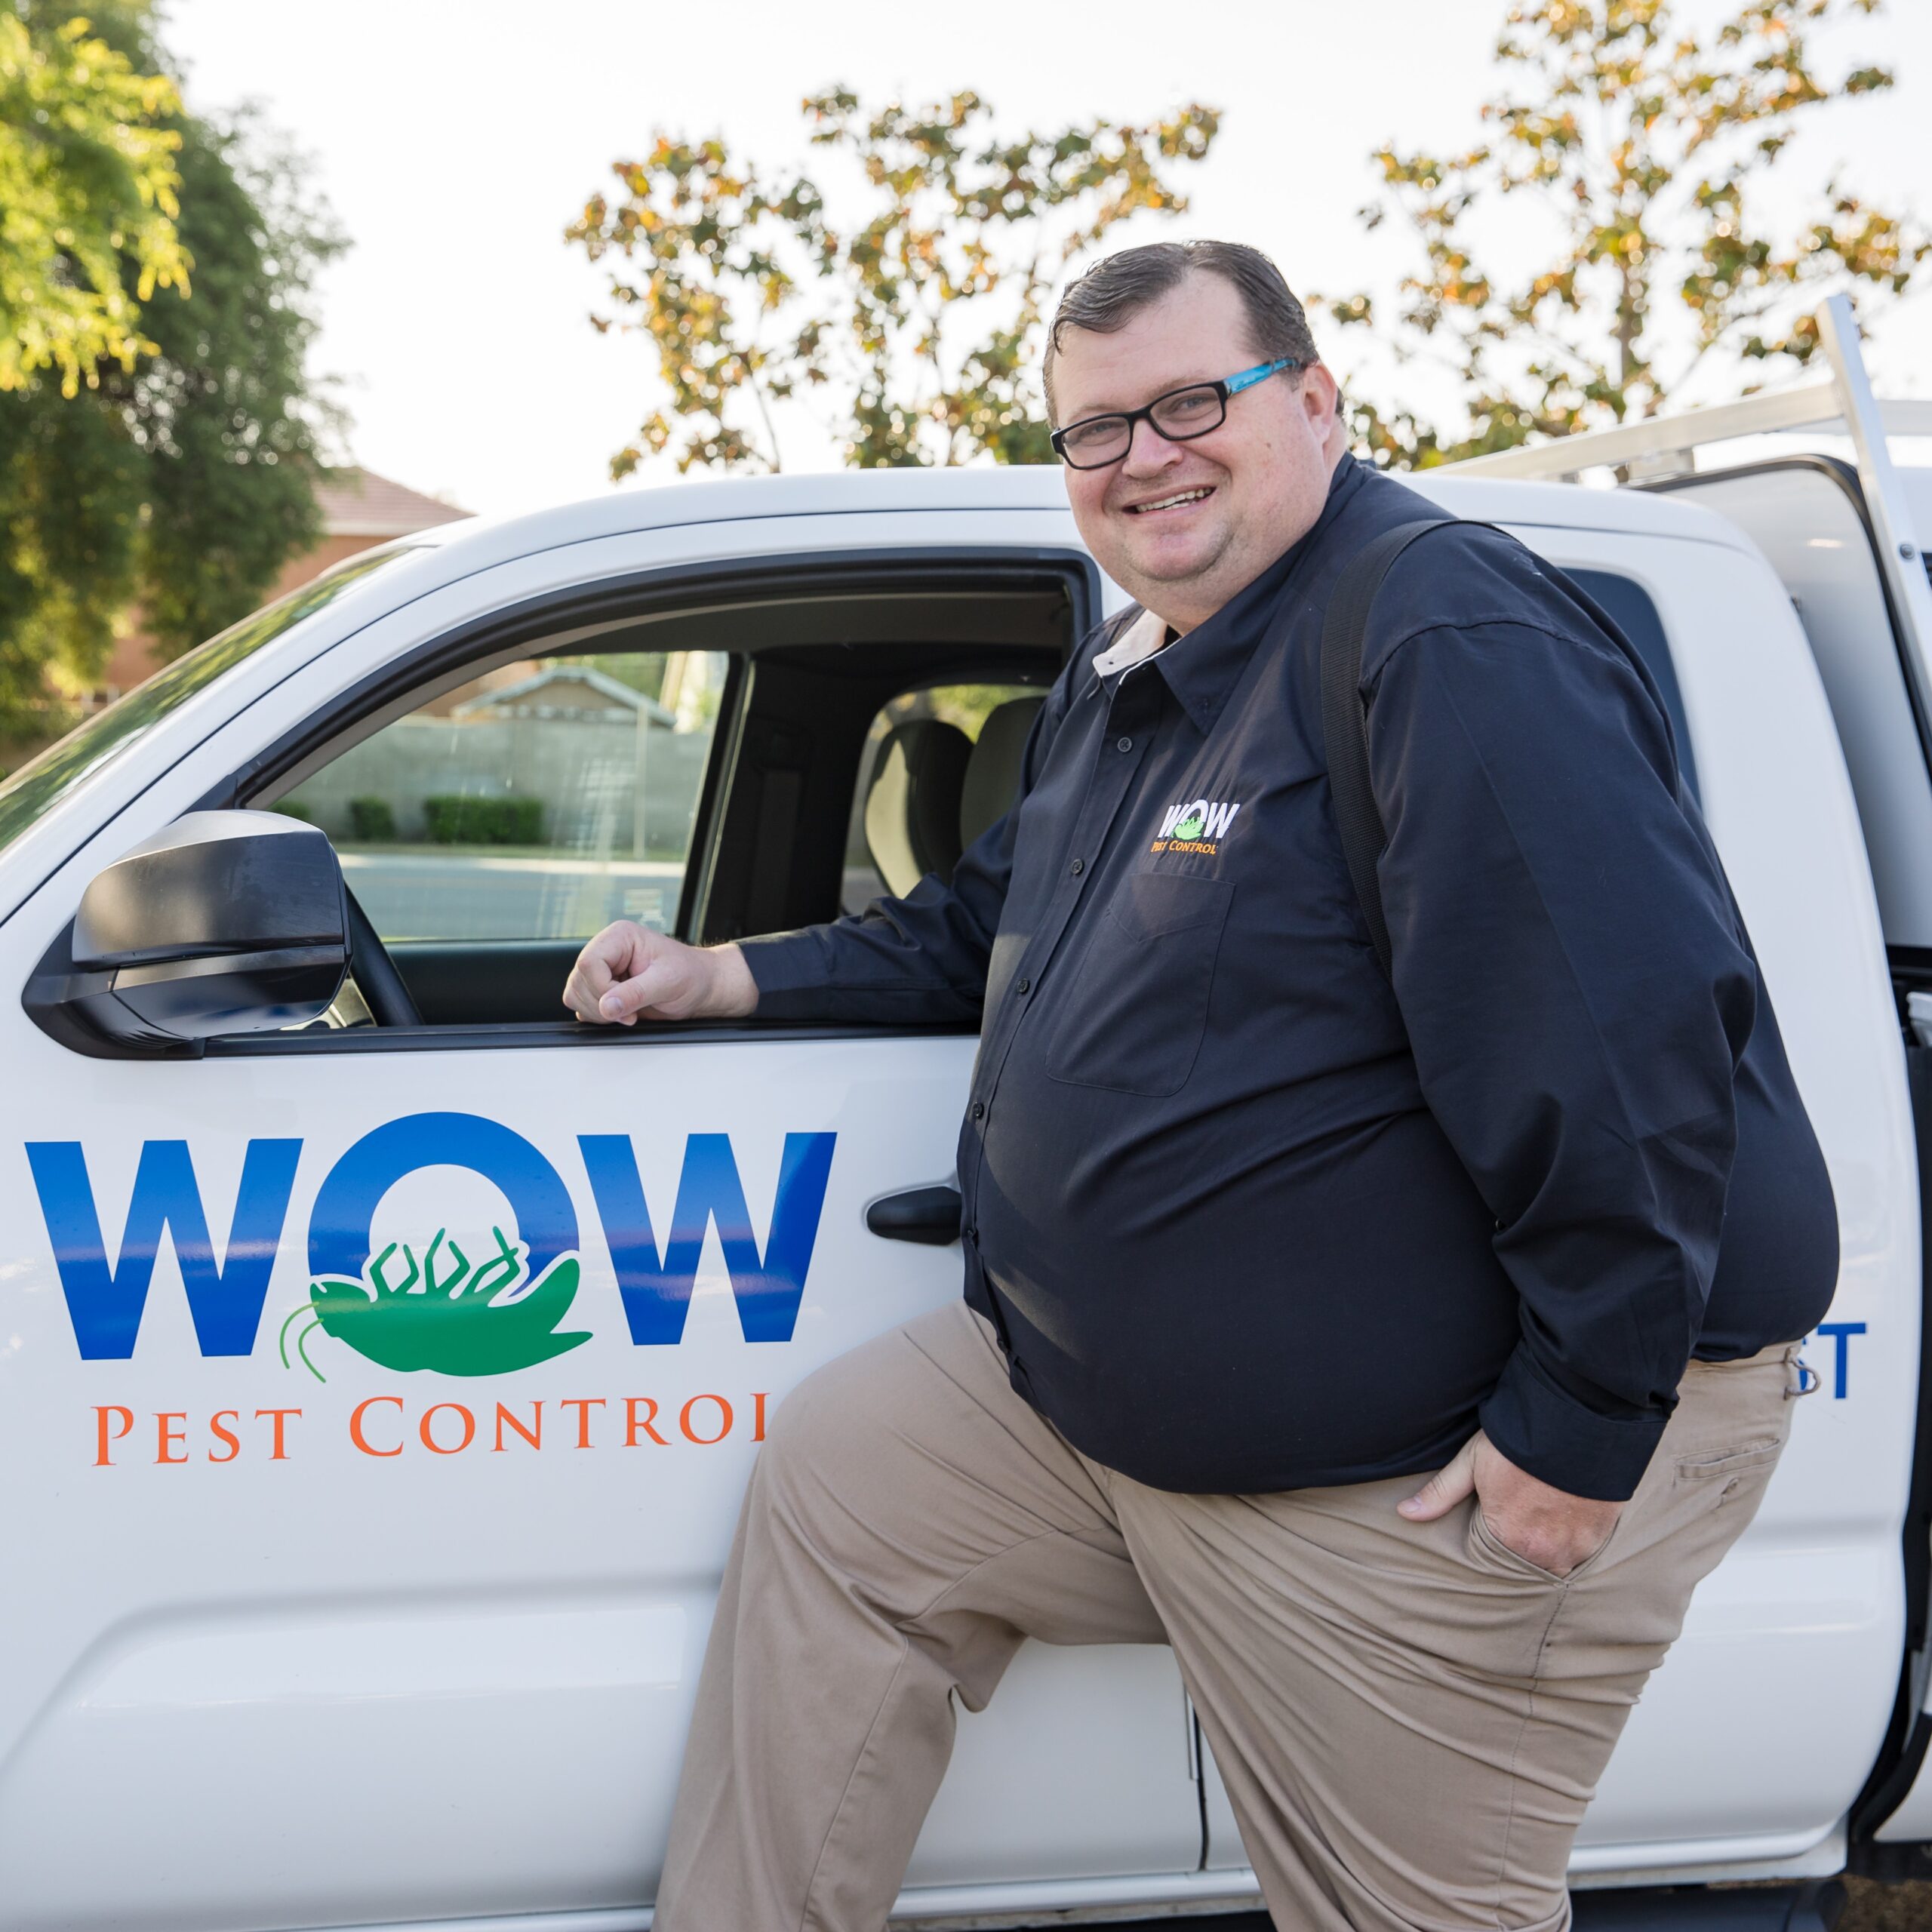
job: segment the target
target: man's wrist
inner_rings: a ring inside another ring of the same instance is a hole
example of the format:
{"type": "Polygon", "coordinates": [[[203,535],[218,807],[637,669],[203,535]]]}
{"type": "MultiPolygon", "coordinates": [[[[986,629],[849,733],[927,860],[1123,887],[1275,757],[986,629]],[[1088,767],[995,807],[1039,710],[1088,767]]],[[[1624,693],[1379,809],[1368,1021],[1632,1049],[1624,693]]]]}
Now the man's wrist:
{"type": "Polygon", "coordinates": [[[742,950],[734,942],[727,943],[705,949],[712,972],[712,986],[705,1002],[704,1017],[729,1019],[749,1017],[756,1010],[760,992],[742,950]]]}

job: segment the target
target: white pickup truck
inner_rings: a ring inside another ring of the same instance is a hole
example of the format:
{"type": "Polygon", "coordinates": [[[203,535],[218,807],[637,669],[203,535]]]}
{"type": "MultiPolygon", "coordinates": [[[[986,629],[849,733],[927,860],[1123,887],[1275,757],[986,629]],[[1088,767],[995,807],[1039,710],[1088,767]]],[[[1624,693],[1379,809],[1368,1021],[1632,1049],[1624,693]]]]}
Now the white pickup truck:
{"type": "MultiPolygon", "coordinates": [[[[949,860],[1007,799],[1030,709],[1083,632],[1119,599],[1081,549],[1053,472],[983,469],[726,482],[626,494],[504,523],[454,525],[356,558],[170,667],[0,785],[0,1932],[219,1932],[429,1924],[512,1932],[629,1932],[648,1925],[697,1666],[739,1497],[771,1409],[819,1363],[959,1291],[950,1164],[974,1040],[908,1026],[586,1029],[557,1003],[577,944],[612,915],[711,940],[817,921],[949,860]]],[[[1834,304],[1828,385],[1417,479],[1446,509],[1503,525],[1587,585],[1651,660],[1755,940],[1837,1192],[1844,1257],[1835,1303],[1806,1353],[1816,1385],[1756,1524],[1705,1586],[1615,1755],[1574,1851],[1580,1915],[1601,1924],[1699,1923],[1711,1881],[1783,1881],[1723,1897],[1728,1924],[1824,1924],[1817,1881],[1845,1869],[1902,1876],[1932,1850],[1927,1619],[1932,1556],[1932,1385],[1922,1345],[1921,1164],[1932,1143],[1932,1055],[1912,1022],[1932,1001],[1932,592],[1913,531],[1932,529],[1932,475],[1895,469],[1848,315],[1834,304]],[[1685,451],[1807,422],[1850,437],[1855,460],[1786,454],[1715,469],[1685,451]],[[1610,463],[1643,488],[1533,480],[1610,463]]],[[[1020,1925],[1238,1911],[1258,1897],[1220,1783],[1165,1650],[1027,1647],[987,1713],[969,1717],[897,1909],[909,1924],[1020,1925]]]]}

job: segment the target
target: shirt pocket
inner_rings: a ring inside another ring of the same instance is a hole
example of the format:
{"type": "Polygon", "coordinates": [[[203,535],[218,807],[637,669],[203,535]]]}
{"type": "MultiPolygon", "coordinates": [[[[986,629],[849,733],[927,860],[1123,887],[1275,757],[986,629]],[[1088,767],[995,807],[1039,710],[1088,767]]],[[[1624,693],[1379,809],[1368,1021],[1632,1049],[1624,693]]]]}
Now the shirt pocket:
{"type": "Polygon", "coordinates": [[[1235,890],[1232,881],[1163,871],[1130,874],[1112,900],[1099,914],[1071,983],[1061,987],[1062,1006],[1047,1039],[1046,1072],[1063,1083],[1153,1097],[1176,1094],[1189,1078],[1204,1038],[1220,946],[1235,890]]]}

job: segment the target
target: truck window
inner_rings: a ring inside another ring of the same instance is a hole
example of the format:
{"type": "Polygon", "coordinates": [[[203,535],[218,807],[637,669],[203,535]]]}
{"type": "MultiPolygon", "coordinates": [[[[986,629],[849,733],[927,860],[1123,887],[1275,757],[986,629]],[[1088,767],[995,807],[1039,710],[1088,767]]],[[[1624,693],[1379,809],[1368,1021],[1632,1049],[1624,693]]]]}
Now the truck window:
{"type": "Polygon", "coordinates": [[[1661,618],[1649,594],[1634,580],[1620,574],[1600,570],[1575,568],[1565,573],[1607,611],[1631,642],[1659,688],[1671,724],[1682,777],[1692,798],[1700,799],[1694,749],[1676,674],[1661,618]]]}
{"type": "Polygon", "coordinates": [[[278,801],[278,808],[318,825],[336,846],[348,884],[385,943],[582,940],[618,918],[668,932],[675,924],[728,661],[720,652],[670,652],[543,656],[498,667],[434,698],[359,741],[278,801]]]}
{"type": "MultiPolygon", "coordinates": [[[[604,1038],[565,1019],[561,990],[582,942],[619,918],[704,943],[835,918],[841,909],[854,807],[894,728],[921,721],[950,733],[961,768],[945,811],[952,841],[996,820],[1012,795],[1027,725],[1086,622],[1095,581],[1083,559],[966,556],[744,568],[654,608],[644,592],[634,612],[597,604],[595,647],[571,599],[530,616],[520,648],[491,643],[466,662],[426,644],[415,696],[351,697],[276,747],[284,779],[267,768],[236,800],[300,816],[329,835],[349,884],[426,1026],[487,1030],[507,1044],[604,1038]]],[[[219,1042],[217,1052],[364,1051],[388,1043],[352,995],[315,1029],[219,1042]]]]}

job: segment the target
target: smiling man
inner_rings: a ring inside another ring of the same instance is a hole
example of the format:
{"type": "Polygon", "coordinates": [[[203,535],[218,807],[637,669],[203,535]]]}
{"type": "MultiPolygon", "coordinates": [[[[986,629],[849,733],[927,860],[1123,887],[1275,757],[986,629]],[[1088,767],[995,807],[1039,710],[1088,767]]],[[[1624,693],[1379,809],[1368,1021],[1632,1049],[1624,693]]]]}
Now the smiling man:
{"type": "Polygon", "coordinates": [[[1386,532],[1440,513],[1346,454],[1336,387],[1274,265],[1247,248],[1202,242],[1128,251],[1072,287],[1053,324],[1047,381],[1073,514],[1100,565],[1137,602],[1078,649],[1035,725],[1014,808],[941,880],[838,924],[703,952],[621,924],[586,946],[565,995],[583,1018],[978,1017],[983,1032],[959,1151],[965,1297],[830,1364],[783,1405],[752,1479],[708,1654],[657,1920],[660,1932],[880,1932],[952,1744],[953,1699],[981,1708],[1020,1642],[1171,1641],[1225,1778],[1275,1923],[1287,1930],[1562,1927],[1570,1842],[1631,1705],[1678,1630],[1692,1589],[1750,1520],[1790,1423],[1795,1349],[1831,1296],[1838,1244],[1830,1191],[1742,921],[1680,773],[1666,712],[1632,649],[1574,586],[1499,532],[1454,525],[1405,550],[1373,603],[1353,703],[1365,708],[1367,780],[1386,836],[1372,888],[1389,945],[1351,881],[1322,731],[1321,630],[1343,574],[1386,532]]]}

